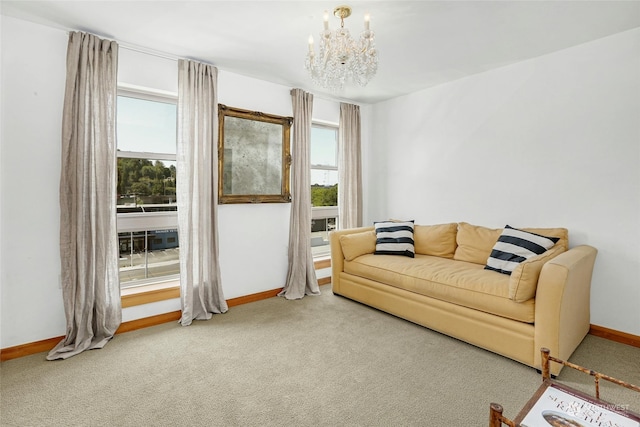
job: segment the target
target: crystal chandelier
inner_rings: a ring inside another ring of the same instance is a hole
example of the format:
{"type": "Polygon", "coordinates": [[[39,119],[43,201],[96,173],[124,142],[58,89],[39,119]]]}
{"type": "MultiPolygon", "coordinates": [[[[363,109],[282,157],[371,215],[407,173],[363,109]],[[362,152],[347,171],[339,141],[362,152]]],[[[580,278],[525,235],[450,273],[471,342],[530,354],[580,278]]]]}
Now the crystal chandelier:
{"type": "Polygon", "coordinates": [[[305,62],[305,66],[314,82],[323,87],[335,91],[340,90],[346,82],[354,82],[361,86],[365,86],[377,71],[378,59],[374,39],[374,32],[370,30],[370,19],[368,13],[364,19],[364,30],[361,34],[358,41],[353,40],[348,29],[344,28],[344,19],[351,15],[351,8],[347,6],[339,6],[334,9],[333,14],[340,19],[340,27],[333,32],[329,29],[328,12],[324,13],[324,29],[320,34],[319,55],[315,54],[313,37],[309,35],[309,50],[305,62]]]}

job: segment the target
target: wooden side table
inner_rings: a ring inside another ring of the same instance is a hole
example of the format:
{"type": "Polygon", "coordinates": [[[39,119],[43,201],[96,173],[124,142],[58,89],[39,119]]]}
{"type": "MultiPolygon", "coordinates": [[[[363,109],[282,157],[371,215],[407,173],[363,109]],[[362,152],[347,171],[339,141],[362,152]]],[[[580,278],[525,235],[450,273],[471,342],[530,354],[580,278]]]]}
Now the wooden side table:
{"type": "Polygon", "coordinates": [[[496,403],[491,403],[490,408],[489,427],[500,427],[504,425],[512,427],[582,427],[603,426],[640,427],[640,414],[632,411],[624,405],[613,404],[600,399],[599,385],[601,378],[640,393],[640,387],[625,382],[620,380],[550,356],[550,350],[542,348],[542,384],[513,421],[504,416],[502,406],[496,403]],[[551,378],[549,367],[551,361],[562,364],[593,376],[595,381],[595,397],[586,394],[562,384],[551,378]]]}

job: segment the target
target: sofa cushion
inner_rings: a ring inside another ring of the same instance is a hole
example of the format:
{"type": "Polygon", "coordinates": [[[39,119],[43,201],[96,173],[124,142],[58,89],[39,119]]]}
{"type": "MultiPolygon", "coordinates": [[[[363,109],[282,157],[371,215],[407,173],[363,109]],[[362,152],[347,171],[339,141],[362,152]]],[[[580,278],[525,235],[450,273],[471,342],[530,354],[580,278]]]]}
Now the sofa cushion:
{"type": "Polygon", "coordinates": [[[551,237],[555,237],[559,238],[558,243],[557,241],[556,246],[562,246],[566,252],[569,248],[568,235],[568,229],[564,228],[533,228],[527,227],[525,228],[519,228],[522,230],[533,233],[539,234],[545,236],[551,237]]]}
{"type": "MultiPolygon", "coordinates": [[[[464,222],[458,223],[458,230],[456,240],[458,245],[455,252],[453,259],[485,265],[488,258],[498,238],[502,232],[502,229],[495,229],[479,226],[472,225],[464,222]]],[[[563,247],[565,251],[568,250],[568,230],[565,228],[533,228],[527,227],[518,229],[550,237],[558,237],[559,241],[555,245],[563,247]]]]}
{"type": "Polygon", "coordinates": [[[457,236],[456,235],[457,246],[453,259],[461,261],[470,262],[477,264],[485,265],[493,247],[501,233],[502,229],[493,229],[485,227],[472,225],[461,221],[458,225],[457,236]]]}
{"type": "Polygon", "coordinates": [[[376,237],[375,255],[400,255],[413,258],[415,253],[414,242],[414,221],[382,221],[380,222],[374,222],[374,226],[376,237]]]}
{"type": "Polygon", "coordinates": [[[484,269],[482,265],[438,257],[416,254],[414,259],[390,256],[377,256],[369,254],[344,263],[344,273],[376,281],[398,288],[458,305],[479,310],[507,318],[529,323],[534,321],[535,299],[530,299],[520,304],[509,298],[509,286],[510,276],[497,274],[484,269]]]}
{"type": "Polygon", "coordinates": [[[484,269],[495,271],[504,274],[510,275],[517,266],[522,262],[530,258],[544,253],[554,245],[560,239],[556,237],[548,237],[538,234],[516,229],[508,225],[504,229],[493,247],[484,269]]]}
{"type": "Polygon", "coordinates": [[[373,254],[376,246],[376,235],[374,231],[370,230],[371,231],[342,235],[339,239],[340,243],[345,260],[350,261],[359,256],[366,254],[373,254]]]}
{"type": "Polygon", "coordinates": [[[417,254],[437,256],[450,259],[453,258],[456,248],[457,223],[447,223],[449,224],[427,225],[415,225],[414,230],[414,237],[415,253],[417,254]]]}
{"type": "Polygon", "coordinates": [[[511,274],[509,284],[509,298],[517,302],[525,301],[535,297],[539,276],[543,266],[546,262],[560,254],[565,252],[565,248],[556,244],[554,247],[539,255],[530,258],[519,264],[511,274]]]}

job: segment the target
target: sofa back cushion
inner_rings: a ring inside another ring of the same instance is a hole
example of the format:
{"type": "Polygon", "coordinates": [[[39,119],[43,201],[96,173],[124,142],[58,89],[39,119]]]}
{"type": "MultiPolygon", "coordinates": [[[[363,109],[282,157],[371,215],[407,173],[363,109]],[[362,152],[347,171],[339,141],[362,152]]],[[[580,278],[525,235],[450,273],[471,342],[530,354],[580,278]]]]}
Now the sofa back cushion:
{"type": "Polygon", "coordinates": [[[370,230],[368,231],[343,235],[339,239],[342,250],[345,260],[350,261],[362,255],[375,253],[376,245],[376,234],[374,230],[370,230]]]}
{"type": "Polygon", "coordinates": [[[568,235],[568,229],[564,228],[519,228],[522,230],[533,233],[545,236],[559,238],[558,242],[553,247],[561,246],[566,252],[569,248],[568,235]]]}
{"type": "Polygon", "coordinates": [[[509,284],[509,298],[516,302],[523,302],[535,297],[537,286],[539,276],[543,266],[549,260],[566,251],[564,247],[557,243],[553,247],[541,254],[530,258],[524,261],[517,266],[511,274],[509,284]]]}
{"type": "Polygon", "coordinates": [[[444,258],[452,259],[456,250],[456,236],[458,227],[456,223],[447,223],[449,224],[427,225],[415,225],[414,230],[415,254],[436,256],[444,258]]]}
{"type": "Polygon", "coordinates": [[[472,263],[485,265],[493,247],[502,232],[502,229],[494,229],[461,222],[458,226],[457,234],[456,238],[457,244],[453,259],[472,263]]]}
{"type": "MultiPolygon", "coordinates": [[[[458,224],[457,241],[457,247],[453,258],[457,260],[475,263],[485,265],[489,257],[494,246],[502,232],[503,228],[496,229],[478,226],[462,222],[458,224]]],[[[554,247],[562,247],[565,251],[568,250],[568,230],[565,228],[522,228],[518,227],[522,230],[546,236],[560,238],[554,247]]]]}

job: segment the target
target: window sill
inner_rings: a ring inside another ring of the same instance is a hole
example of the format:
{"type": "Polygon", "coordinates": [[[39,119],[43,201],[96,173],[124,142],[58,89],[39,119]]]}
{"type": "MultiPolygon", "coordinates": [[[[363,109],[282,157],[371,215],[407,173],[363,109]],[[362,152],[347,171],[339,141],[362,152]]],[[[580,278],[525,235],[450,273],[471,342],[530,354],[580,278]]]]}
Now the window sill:
{"type": "Polygon", "coordinates": [[[331,267],[331,260],[330,256],[322,256],[324,257],[320,257],[314,258],[314,266],[315,270],[318,270],[331,267]]]}
{"type": "Polygon", "coordinates": [[[121,303],[123,308],[146,304],[180,297],[180,285],[178,280],[135,287],[127,288],[121,290],[121,303]]]}

